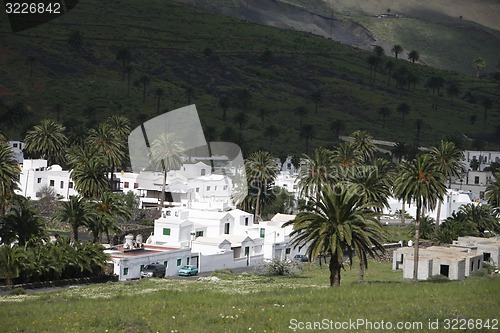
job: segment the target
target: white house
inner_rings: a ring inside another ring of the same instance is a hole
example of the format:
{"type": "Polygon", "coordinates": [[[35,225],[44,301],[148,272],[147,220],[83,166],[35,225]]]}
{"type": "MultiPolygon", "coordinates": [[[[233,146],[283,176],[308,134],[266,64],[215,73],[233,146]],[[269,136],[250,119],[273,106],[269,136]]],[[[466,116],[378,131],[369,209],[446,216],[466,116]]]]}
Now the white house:
{"type": "Polygon", "coordinates": [[[483,256],[483,261],[489,261],[491,260],[496,267],[500,267],[500,237],[485,238],[477,237],[468,236],[464,237],[458,237],[458,240],[453,241],[454,246],[468,247],[472,249],[472,252],[477,253],[483,256]]]}
{"type": "Polygon", "coordinates": [[[24,157],[23,151],[25,146],[25,145],[23,142],[19,141],[10,141],[8,142],[9,148],[10,148],[15,159],[19,164],[23,163],[24,157]]]}
{"type": "Polygon", "coordinates": [[[486,151],[468,150],[464,150],[464,159],[463,164],[466,170],[472,170],[470,164],[473,160],[477,160],[479,162],[479,166],[478,170],[482,172],[485,168],[490,166],[492,162],[500,163],[500,151],[486,151]]]}

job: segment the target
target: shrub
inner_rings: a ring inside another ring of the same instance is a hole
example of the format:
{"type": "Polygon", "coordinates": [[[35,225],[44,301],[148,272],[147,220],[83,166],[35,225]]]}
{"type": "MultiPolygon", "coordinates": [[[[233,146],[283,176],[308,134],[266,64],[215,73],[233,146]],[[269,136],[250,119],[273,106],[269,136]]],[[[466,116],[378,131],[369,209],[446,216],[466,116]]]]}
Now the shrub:
{"type": "Polygon", "coordinates": [[[26,293],[25,289],[20,287],[17,288],[13,289],[9,292],[9,294],[10,296],[25,295],[26,293]]]}
{"type": "Polygon", "coordinates": [[[450,282],[450,279],[448,277],[441,275],[435,275],[430,277],[426,280],[429,282],[436,283],[443,283],[450,282]]]}
{"type": "Polygon", "coordinates": [[[267,274],[274,276],[294,276],[298,274],[301,270],[301,266],[297,262],[289,261],[290,260],[273,259],[272,261],[264,264],[267,274]]]}

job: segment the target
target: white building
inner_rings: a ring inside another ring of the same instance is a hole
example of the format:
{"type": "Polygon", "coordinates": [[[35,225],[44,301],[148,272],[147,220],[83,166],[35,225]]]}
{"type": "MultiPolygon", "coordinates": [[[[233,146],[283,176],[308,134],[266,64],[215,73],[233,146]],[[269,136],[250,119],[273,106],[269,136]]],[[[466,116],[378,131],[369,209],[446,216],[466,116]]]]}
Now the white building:
{"type": "Polygon", "coordinates": [[[9,141],[8,144],[12,152],[15,159],[19,164],[23,163],[24,157],[23,151],[25,146],[25,145],[23,142],[19,141],[9,141]]]}
{"type": "Polygon", "coordinates": [[[477,253],[482,255],[484,261],[489,261],[491,260],[496,267],[500,267],[500,237],[485,238],[477,237],[467,236],[465,237],[459,237],[458,240],[453,241],[453,245],[456,246],[467,247],[472,249],[472,252],[477,253]]]}

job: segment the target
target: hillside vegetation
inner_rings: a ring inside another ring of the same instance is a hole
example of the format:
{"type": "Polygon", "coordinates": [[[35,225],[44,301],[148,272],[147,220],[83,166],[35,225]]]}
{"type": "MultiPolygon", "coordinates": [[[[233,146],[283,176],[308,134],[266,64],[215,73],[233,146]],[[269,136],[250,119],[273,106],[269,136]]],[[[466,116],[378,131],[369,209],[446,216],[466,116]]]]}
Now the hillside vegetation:
{"type": "Polygon", "coordinates": [[[134,126],[163,112],[192,103],[196,104],[209,141],[236,141],[249,151],[264,147],[277,155],[303,153],[305,148],[305,137],[311,135],[310,147],[331,145],[337,135],[330,124],[339,119],[344,125],[339,134],[359,129],[367,130],[376,138],[430,145],[447,135],[464,133],[468,136],[495,140],[494,131],[500,121],[498,113],[500,102],[498,81],[444,71],[388,56],[382,57],[385,62],[392,60],[395,65],[391,74],[404,67],[416,82],[396,87],[396,81],[381,63],[376,70],[366,60],[375,53],[343,45],[318,36],[268,27],[213,14],[173,1],[149,1],[140,5],[130,0],[107,2],[89,0],[79,2],[78,6],[66,15],[36,28],[13,34],[5,19],[0,24],[0,97],[4,105],[0,113],[1,129],[12,139],[22,139],[26,130],[44,118],[59,118],[68,128],[80,123],[90,127],[114,113],[120,113],[130,118],[134,126]],[[442,88],[436,93],[438,108],[432,109],[433,90],[424,87],[431,76],[439,76],[444,79],[442,88]],[[404,121],[396,109],[400,103],[407,103],[411,109],[404,121]],[[453,81],[460,88],[457,95],[447,96],[447,85],[453,81]],[[481,101],[486,98],[492,102],[487,108],[487,119],[483,122],[484,108],[481,101]],[[226,121],[222,120],[223,106],[228,104],[226,121]],[[124,50],[130,55],[126,60],[118,55],[124,50]],[[304,125],[311,125],[312,132],[301,131],[304,125]],[[390,113],[383,115],[379,110],[386,106],[390,113]]]}

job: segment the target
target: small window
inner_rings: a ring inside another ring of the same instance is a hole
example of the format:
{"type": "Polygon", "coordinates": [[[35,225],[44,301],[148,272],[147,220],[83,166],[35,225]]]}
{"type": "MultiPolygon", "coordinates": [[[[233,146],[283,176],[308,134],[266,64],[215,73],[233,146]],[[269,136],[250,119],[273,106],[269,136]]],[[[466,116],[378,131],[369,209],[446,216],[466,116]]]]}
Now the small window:
{"type": "Polygon", "coordinates": [[[245,226],[248,226],[249,220],[249,218],[247,217],[245,217],[245,226]]]}
{"type": "Polygon", "coordinates": [[[42,178],[37,178],[37,183],[40,184],[42,180],[42,178]]]}
{"type": "Polygon", "coordinates": [[[129,186],[129,182],[124,182],[124,188],[127,188],[128,190],[129,186]]]}
{"type": "Polygon", "coordinates": [[[480,267],[480,259],[478,259],[477,264],[477,268],[479,271],[480,267]]]}
{"type": "Polygon", "coordinates": [[[60,181],[60,188],[63,189],[64,187],[64,181],[60,181]]]}
{"type": "Polygon", "coordinates": [[[245,252],[244,250],[245,256],[249,256],[250,252],[250,248],[248,246],[246,247],[245,248],[245,252]]]}
{"type": "Polygon", "coordinates": [[[196,189],[197,194],[199,192],[200,188],[198,186],[196,189]]]}
{"type": "Polygon", "coordinates": [[[264,238],[265,236],[265,228],[260,228],[260,238],[264,238]]]}
{"type": "Polygon", "coordinates": [[[291,249],[290,248],[286,248],[285,253],[285,254],[289,255],[291,253],[291,249]]]}
{"type": "Polygon", "coordinates": [[[218,187],[216,185],[214,188],[214,191],[217,191],[218,187]]]}
{"type": "Polygon", "coordinates": [[[50,180],[50,186],[53,187],[54,187],[55,181],[54,180],[50,180]]]}
{"type": "Polygon", "coordinates": [[[472,272],[474,268],[474,262],[475,261],[471,260],[470,265],[470,271],[472,272]]]}
{"type": "Polygon", "coordinates": [[[212,186],[207,186],[206,189],[206,191],[210,191],[211,187],[212,186]]]}
{"type": "Polygon", "coordinates": [[[13,143],[13,147],[16,148],[18,147],[18,144],[17,143],[13,143]]]}
{"type": "Polygon", "coordinates": [[[187,265],[191,264],[190,263],[190,259],[189,256],[186,260],[187,265]]]}
{"type": "Polygon", "coordinates": [[[176,264],[178,265],[176,266],[181,266],[182,262],[182,259],[180,258],[178,258],[176,264]]]}
{"type": "Polygon", "coordinates": [[[168,261],[164,261],[163,265],[167,268],[168,268],[168,261]]]}
{"type": "Polygon", "coordinates": [[[136,189],[140,186],[139,185],[138,183],[134,183],[134,189],[136,189]]]}
{"type": "Polygon", "coordinates": [[[479,184],[479,176],[475,176],[474,183],[475,184],[479,184]]]}
{"type": "Polygon", "coordinates": [[[68,184],[68,188],[71,189],[73,188],[73,182],[70,181],[68,184]]]}
{"type": "Polygon", "coordinates": [[[229,234],[230,228],[230,223],[225,223],[224,228],[224,234],[229,234]]]}
{"type": "Polygon", "coordinates": [[[142,272],[144,268],[144,265],[140,265],[140,271],[142,272]]]}
{"type": "Polygon", "coordinates": [[[201,169],[201,176],[205,176],[206,172],[206,169],[201,169]]]}
{"type": "Polygon", "coordinates": [[[202,231],[196,231],[195,235],[196,239],[198,237],[203,237],[204,232],[202,231]]]}
{"type": "Polygon", "coordinates": [[[171,233],[171,229],[169,228],[163,228],[163,235],[165,235],[169,236],[171,233]]]}
{"type": "Polygon", "coordinates": [[[123,275],[128,275],[129,268],[127,267],[125,267],[123,273],[123,275]]]}
{"type": "Polygon", "coordinates": [[[228,185],[224,185],[223,190],[227,190],[228,189],[228,185]]]}

